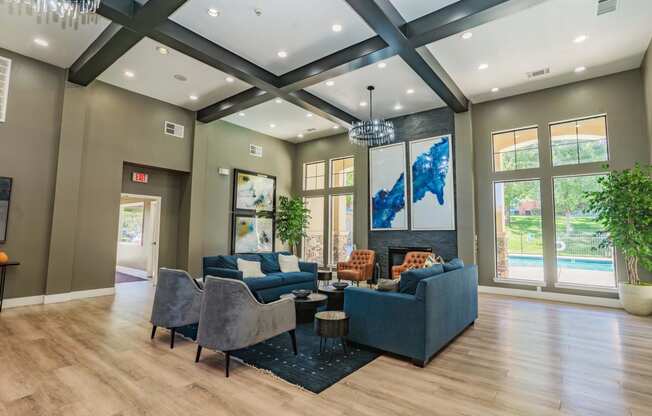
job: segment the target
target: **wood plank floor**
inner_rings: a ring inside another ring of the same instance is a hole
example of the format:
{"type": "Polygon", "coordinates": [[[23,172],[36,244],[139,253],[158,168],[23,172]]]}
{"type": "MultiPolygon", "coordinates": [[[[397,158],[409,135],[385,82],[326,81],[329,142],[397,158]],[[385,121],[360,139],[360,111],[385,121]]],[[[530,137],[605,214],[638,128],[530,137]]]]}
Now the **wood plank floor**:
{"type": "Polygon", "coordinates": [[[652,318],[636,318],[621,311],[487,295],[480,296],[480,316],[477,323],[422,370],[406,360],[383,356],[319,395],[303,391],[274,377],[234,362],[230,379],[223,378],[223,355],[207,353],[200,364],[193,363],[195,345],[178,337],[175,350],[168,349],[169,334],[162,330],[154,341],[149,341],[150,326],[148,322],[153,292],[148,282],[121,285],[114,296],[50,305],[5,310],[0,316],[0,415],[67,415],[119,416],[146,415],[374,415],[652,415],[652,318]]]}

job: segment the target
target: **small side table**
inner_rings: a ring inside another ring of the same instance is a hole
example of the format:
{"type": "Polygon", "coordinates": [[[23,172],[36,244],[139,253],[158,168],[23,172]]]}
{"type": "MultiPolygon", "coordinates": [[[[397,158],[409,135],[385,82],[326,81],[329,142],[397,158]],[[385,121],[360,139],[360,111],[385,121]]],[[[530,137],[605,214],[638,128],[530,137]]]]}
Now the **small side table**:
{"type": "Polygon", "coordinates": [[[329,361],[333,359],[334,340],[339,337],[342,347],[345,354],[348,354],[346,347],[346,342],[345,338],[348,334],[349,328],[349,318],[343,311],[323,311],[315,314],[315,322],[314,324],[315,332],[320,338],[320,354],[325,350],[328,339],[333,339],[333,345],[331,348],[331,355],[329,361]]]}
{"type": "Polygon", "coordinates": [[[325,285],[329,285],[328,284],[332,279],[332,271],[327,269],[318,269],[318,283],[321,285],[322,282],[326,282],[325,285]]]}
{"type": "Polygon", "coordinates": [[[6,272],[8,267],[14,266],[18,266],[21,264],[18,262],[7,262],[9,263],[4,263],[0,264],[0,313],[2,310],[2,306],[3,302],[5,285],[6,279],[6,272]]]}
{"type": "Polygon", "coordinates": [[[327,306],[327,310],[332,311],[339,311],[343,310],[344,302],[344,289],[337,289],[330,285],[329,286],[321,288],[317,292],[322,293],[328,296],[327,306]]]}
{"type": "Polygon", "coordinates": [[[328,299],[326,295],[318,293],[312,293],[306,298],[297,298],[294,294],[290,293],[281,295],[280,298],[288,298],[294,300],[296,315],[296,323],[308,323],[312,322],[318,307],[325,305],[328,299]]]}

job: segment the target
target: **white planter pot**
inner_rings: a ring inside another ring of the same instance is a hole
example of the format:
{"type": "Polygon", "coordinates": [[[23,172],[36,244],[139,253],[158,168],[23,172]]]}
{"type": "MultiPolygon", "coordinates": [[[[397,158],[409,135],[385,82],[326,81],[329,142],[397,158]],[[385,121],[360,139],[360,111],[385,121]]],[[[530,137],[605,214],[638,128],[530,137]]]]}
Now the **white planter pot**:
{"type": "Polygon", "coordinates": [[[618,289],[620,299],[625,310],[630,314],[642,316],[647,316],[652,314],[652,286],[647,286],[633,285],[621,282],[618,289]]]}

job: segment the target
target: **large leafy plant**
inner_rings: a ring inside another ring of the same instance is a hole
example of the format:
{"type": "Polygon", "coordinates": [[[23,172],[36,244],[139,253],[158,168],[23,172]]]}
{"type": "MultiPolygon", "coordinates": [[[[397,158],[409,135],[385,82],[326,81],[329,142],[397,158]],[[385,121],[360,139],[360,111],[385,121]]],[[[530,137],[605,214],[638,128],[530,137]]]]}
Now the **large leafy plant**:
{"type": "Polygon", "coordinates": [[[652,270],[652,166],[641,166],[637,164],[634,168],[621,171],[612,171],[607,175],[598,179],[601,190],[586,193],[590,210],[594,212],[608,234],[605,244],[613,245],[625,255],[629,284],[641,284],[638,272],[639,263],[648,270],[652,270]]]}
{"type": "Polygon", "coordinates": [[[310,212],[302,198],[298,197],[290,198],[282,195],[279,199],[279,208],[277,214],[277,222],[276,227],[278,235],[282,242],[288,244],[292,252],[296,253],[303,237],[307,235],[306,231],[309,225],[310,218],[310,212]]]}

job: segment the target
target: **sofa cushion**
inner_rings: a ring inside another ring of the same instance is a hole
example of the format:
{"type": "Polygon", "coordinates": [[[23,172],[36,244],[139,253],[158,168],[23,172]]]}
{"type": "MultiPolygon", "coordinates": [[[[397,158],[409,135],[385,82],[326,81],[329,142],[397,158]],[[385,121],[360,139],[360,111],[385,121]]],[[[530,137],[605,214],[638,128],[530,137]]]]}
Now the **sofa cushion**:
{"type": "Polygon", "coordinates": [[[261,263],[256,261],[251,261],[245,260],[241,258],[237,258],[237,264],[238,270],[243,272],[243,277],[252,278],[262,278],[266,276],[261,269],[261,263]]]}
{"type": "Polygon", "coordinates": [[[220,255],[215,257],[215,265],[212,267],[220,268],[237,270],[237,256],[233,255],[220,255]]]}
{"type": "Polygon", "coordinates": [[[283,281],[283,285],[289,285],[301,283],[314,281],[315,277],[312,273],[304,272],[290,272],[286,273],[276,273],[269,275],[274,277],[278,276],[282,277],[283,281]]]}
{"type": "Polygon", "coordinates": [[[465,266],[462,260],[458,258],[454,258],[449,262],[443,264],[444,272],[449,272],[454,270],[461,269],[465,266]]]}
{"type": "Polygon", "coordinates": [[[444,268],[442,264],[437,264],[429,268],[415,269],[402,273],[399,286],[399,292],[407,294],[415,295],[418,284],[421,280],[440,274],[444,272],[444,268]]]}
{"type": "Polygon", "coordinates": [[[278,253],[272,252],[267,253],[261,253],[257,255],[260,259],[262,271],[266,274],[276,273],[281,271],[278,260],[278,253]]]}
{"type": "Polygon", "coordinates": [[[256,291],[280,286],[284,285],[283,276],[279,274],[277,275],[268,275],[262,278],[244,278],[243,280],[252,291],[256,291]]]}
{"type": "Polygon", "coordinates": [[[287,255],[279,254],[278,259],[279,264],[282,272],[284,273],[299,272],[301,271],[299,267],[299,260],[296,256],[292,255],[287,255]]]}

